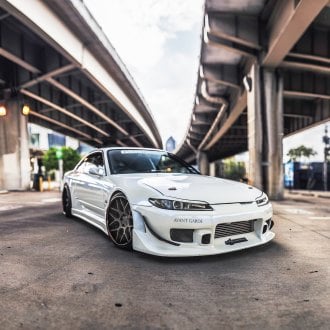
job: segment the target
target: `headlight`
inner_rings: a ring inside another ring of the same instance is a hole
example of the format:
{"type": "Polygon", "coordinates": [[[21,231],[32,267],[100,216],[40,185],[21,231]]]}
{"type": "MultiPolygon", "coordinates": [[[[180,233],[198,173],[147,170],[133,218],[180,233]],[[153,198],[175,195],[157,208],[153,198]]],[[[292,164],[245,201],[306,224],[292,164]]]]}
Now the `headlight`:
{"type": "Polygon", "coordinates": [[[264,193],[262,193],[262,195],[256,199],[256,203],[258,207],[263,206],[269,203],[269,201],[268,196],[264,193]]]}
{"type": "Polygon", "coordinates": [[[159,208],[171,210],[192,211],[194,211],[213,210],[213,209],[210,205],[206,203],[192,202],[185,202],[177,200],[159,199],[150,198],[149,201],[151,204],[159,208]]]}

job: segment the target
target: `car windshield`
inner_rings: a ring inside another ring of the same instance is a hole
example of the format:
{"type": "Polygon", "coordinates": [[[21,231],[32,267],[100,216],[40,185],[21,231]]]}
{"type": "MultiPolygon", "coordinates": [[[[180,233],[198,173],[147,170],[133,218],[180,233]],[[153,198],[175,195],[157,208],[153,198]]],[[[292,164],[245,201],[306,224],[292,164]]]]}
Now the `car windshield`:
{"type": "Polygon", "coordinates": [[[108,151],[109,166],[112,174],[146,173],[175,173],[198,174],[200,173],[193,167],[174,155],[162,151],[152,150],[145,150],[123,149],[125,150],[117,149],[108,151]]]}

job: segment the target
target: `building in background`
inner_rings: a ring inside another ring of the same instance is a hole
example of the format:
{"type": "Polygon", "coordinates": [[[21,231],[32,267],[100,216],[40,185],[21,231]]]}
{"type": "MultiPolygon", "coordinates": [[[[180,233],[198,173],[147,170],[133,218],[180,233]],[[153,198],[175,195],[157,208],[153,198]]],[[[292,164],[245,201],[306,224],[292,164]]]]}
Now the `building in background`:
{"type": "Polygon", "coordinates": [[[176,147],[176,143],[175,139],[171,136],[171,138],[170,136],[166,142],[166,151],[171,152],[173,152],[174,151],[176,147]]]}
{"type": "Polygon", "coordinates": [[[80,154],[84,154],[90,152],[94,148],[73,138],[57,133],[50,129],[45,128],[35,124],[29,123],[28,125],[30,154],[33,156],[35,153],[39,154],[53,147],[59,147],[66,146],[78,151],[80,154]]]}

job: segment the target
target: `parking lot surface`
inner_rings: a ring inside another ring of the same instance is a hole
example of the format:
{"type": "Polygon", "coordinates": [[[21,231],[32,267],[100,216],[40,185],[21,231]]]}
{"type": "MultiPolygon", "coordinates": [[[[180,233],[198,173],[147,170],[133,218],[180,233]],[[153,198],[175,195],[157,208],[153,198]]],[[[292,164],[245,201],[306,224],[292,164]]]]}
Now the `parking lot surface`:
{"type": "Polygon", "coordinates": [[[0,195],[0,329],[266,329],[329,329],[330,319],[330,271],[329,267],[330,245],[330,199],[293,195],[284,201],[273,203],[276,239],[268,245],[239,252],[209,257],[187,258],[161,258],[117,249],[102,232],[77,219],[67,219],[61,212],[59,192],[17,192],[0,195]]]}

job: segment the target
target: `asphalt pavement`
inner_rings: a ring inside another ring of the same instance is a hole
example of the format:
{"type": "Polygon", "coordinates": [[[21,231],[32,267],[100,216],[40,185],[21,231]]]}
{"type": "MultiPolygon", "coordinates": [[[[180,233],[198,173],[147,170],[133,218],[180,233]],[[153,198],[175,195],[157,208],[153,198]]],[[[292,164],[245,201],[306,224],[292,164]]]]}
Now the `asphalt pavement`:
{"type": "Polygon", "coordinates": [[[307,196],[290,195],[285,201],[274,203],[276,239],[267,245],[239,252],[209,257],[187,258],[158,258],[135,252],[124,251],[115,247],[103,233],[84,222],[77,219],[67,219],[61,212],[59,192],[17,192],[0,195],[0,329],[317,329],[330,329],[330,271],[329,267],[330,247],[330,199],[307,196]]]}

